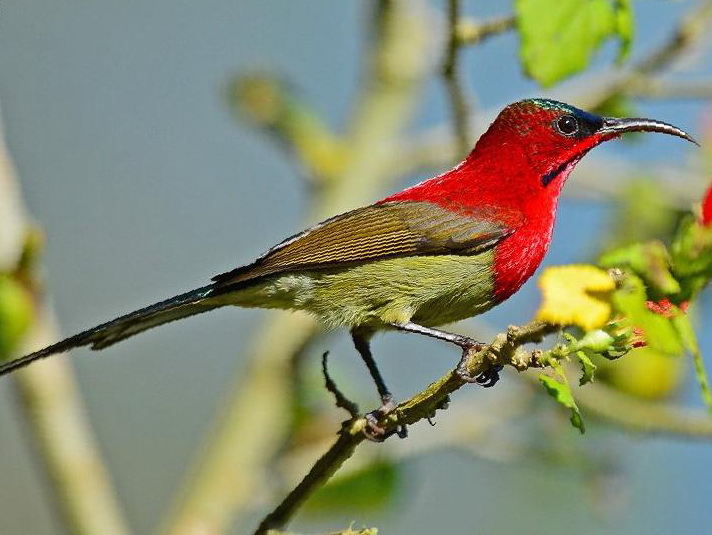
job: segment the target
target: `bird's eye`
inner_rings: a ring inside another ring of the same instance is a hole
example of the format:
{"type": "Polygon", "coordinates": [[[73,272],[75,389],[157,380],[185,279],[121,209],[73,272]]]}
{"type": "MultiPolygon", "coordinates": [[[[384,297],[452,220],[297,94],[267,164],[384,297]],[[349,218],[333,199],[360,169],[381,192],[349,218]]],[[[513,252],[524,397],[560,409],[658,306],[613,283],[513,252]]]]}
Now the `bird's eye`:
{"type": "Polygon", "coordinates": [[[579,125],[578,120],[574,117],[570,115],[564,115],[556,120],[555,125],[556,129],[562,134],[566,136],[571,136],[577,133],[579,129],[579,125]]]}

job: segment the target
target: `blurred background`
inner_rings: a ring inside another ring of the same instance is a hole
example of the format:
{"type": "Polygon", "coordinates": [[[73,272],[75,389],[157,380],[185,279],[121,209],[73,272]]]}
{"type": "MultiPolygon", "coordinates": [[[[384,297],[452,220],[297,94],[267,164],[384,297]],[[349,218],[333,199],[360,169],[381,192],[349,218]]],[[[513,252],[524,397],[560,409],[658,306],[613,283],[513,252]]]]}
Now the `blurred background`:
{"type": "MultiPolygon", "coordinates": [[[[229,97],[232,77],[257,72],[268,75],[336,132],[348,127],[351,110],[362,94],[366,55],[373,41],[371,2],[206,0],[201,2],[111,0],[54,2],[30,0],[0,3],[0,98],[6,141],[18,174],[26,206],[45,234],[44,281],[64,334],[71,334],[134,309],[204,284],[211,276],[247,262],[316,218],[309,205],[312,188],[301,163],[247,114],[236,114],[229,97]]],[[[310,508],[289,529],[296,532],[315,532],[374,525],[389,535],[433,532],[506,534],[525,529],[528,533],[629,534],[707,533],[712,522],[710,507],[712,452],[709,440],[633,434],[592,421],[581,437],[551,400],[535,397],[531,415],[513,406],[505,424],[484,428],[487,438],[470,445],[443,442],[449,426],[416,425],[407,441],[363,445],[366,454],[387,464],[377,505],[310,508]]],[[[93,428],[131,529],[136,533],[153,532],[169,509],[236,376],[248,373],[244,347],[270,314],[255,310],[222,310],[158,329],[99,353],[75,350],[71,359],[93,428]]],[[[560,208],[553,244],[545,265],[588,261],[600,251],[616,208],[610,194],[588,195],[597,182],[645,177],[663,169],[683,195],[682,208],[703,194],[705,176],[690,172],[703,158],[691,145],[665,136],[646,135],[632,142],[611,143],[594,151],[587,166],[573,173],[560,208]]],[[[0,380],[0,534],[62,534],[31,436],[16,403],[12,380],[0,380]]],[[[608,73],[617,46],[606,43],[589,73],[550,93],[525,77],[516,58],[519,36],[510,31],[462,52],[461,69],[479,129],[506,103],[535,95],[572,96],[608,73]]],[[[340,385],[370,410],[377,400],[362,365],[342,331],[311,342],[302,358],[308,406],[317,406],[328,438],[345,416],[333,407],[319,376],[321,352],[331,350],[333,372],[340,385]]],[[[378,337],[373,350],[385,376],[399,399],[417,392],[452,366],[457,355],[446,345],[400,333],[378,337]]],[[[635,60],[668,39],[681,16],[698,4],[691,1],[642,0],[634,3],[637,29],[631,56],[635,60]]],[[[457,392],[451,408],[462,424],[509,411],[511,396],[534,396],[510,369],[495,390],[457,392]]],[[[403,132],[415,140],[423,133],[449,136],[451,110],[441,78],[433,73],[415,93],[413,118],[403,132]]],[[[711,114],[707,100],[695,99],[636,99],[636,114],[673,123],[701,139],[711,114]]],[[[509,325],[529,321],[540,301],[534,280],[510,301],[464,327],[489,335],[509,325]]],[[[285,491],[270,478],[254,488],[254,500],[228,532],[245,534],[285,491]]],[[[428,44],[422,60],[436,70],[447,39],[442,2],[429,2],[428,44]]],[[[701,47],[678,62],[672,74],[682,80],[712,77],[709,50],[701,47]]],[[[357,201],[373,200],[448,167],[445,161],[404,173],[357,201]]],[[[712,354],[710,292],[702,296],[698,327],[703,353],[712,354]]],[[[483,19],[512,12],[508,2],[466,2],[466,14],[483,19]]],[[[699,395],[687,365],[675,401],[699,408],[699,395]]],[[[306,462],[291,470],[306,471],[306,462]]]]}

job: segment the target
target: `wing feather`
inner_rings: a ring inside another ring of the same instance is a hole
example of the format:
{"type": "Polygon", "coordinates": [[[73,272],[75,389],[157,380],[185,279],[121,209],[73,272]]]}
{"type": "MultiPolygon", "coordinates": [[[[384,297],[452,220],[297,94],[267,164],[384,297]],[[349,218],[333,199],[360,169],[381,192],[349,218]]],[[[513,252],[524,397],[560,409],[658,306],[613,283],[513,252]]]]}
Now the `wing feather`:
{"type": "Polygon", "coordinates": [[[269,250],[253,263],[219,275],[212,279],[219,284],[230,285],[253,280],[261,277],[303,269],[321,269],[343,264],[355,264],[380,259],[406,256],[448,254],[472,255],[492,247],[514,230],[512,218],[508,218],[507,222],[491,213],[449,210],[429,202],[391,202],[364,207],[336,216],[291,237],[269,250]]]}

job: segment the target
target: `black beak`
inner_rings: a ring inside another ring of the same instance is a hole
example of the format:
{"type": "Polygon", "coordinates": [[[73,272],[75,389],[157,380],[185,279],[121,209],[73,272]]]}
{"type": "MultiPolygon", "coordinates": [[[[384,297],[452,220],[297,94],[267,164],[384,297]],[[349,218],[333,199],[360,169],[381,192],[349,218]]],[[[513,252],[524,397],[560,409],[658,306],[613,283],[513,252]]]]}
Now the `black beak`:
{"type": "Polygon", "coordinates": [[[604,118],[602,127],[598,131],[599,133],[616,135],[628,132],[659,132],[679,137],[689,141],[699,146],[699,143],[691,136],[681,129],[666,123],[654,120],[642,118],[604,118]]]}

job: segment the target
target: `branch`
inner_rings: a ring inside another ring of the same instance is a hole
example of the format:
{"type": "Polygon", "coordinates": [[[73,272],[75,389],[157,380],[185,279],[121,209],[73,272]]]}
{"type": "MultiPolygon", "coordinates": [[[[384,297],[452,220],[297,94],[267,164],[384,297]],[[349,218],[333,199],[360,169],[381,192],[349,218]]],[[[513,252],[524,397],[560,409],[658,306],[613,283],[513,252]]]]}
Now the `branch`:
{"type": "MultiPolygon", "coordinates": [[[[577,391],[577,400],[595,415],[613,423],[638,431],[672,433],[691,438],[707,438],[712,435],[712,421],[707,414],[662,404],[657,405],[635,399],[600,385],[588,385],[577,391]]],[[[566,359],[569,352],[555,349],[548,351],[524,351],[520,348],[526,344],[541,342],[545,336],[559,331],[561,326],[540,321],[534,321],[522,327],[511,326],[506,333],[497,334],[489,345],[468,351],[463,357],[464,368],[471,377],[477,376],[497,365],[509,365],[520,371],[551,366],[553,361],[566,359]]],[[[263,519],[253,535],[264,535],[271,529],[282,529],[307,499],[330,479],[354,453],[359,444],[365,440],[366,417],[355,417],[343,423],[337,440],[313,466],[309,472],[278,506],[263,519]]],[[[458,371],[458,366],[417,394],[402,402],[390,413],[382,417],[377,424],[386,436],[404,425],[412,425],[423,419],[429,419],[449,400],[449,396],[467,383],[458,371]]]]}
{"type": "Polygon", "coordinates": [[[442,74],[451,104],[452,117],[458,154],[463,157],[469,152],[470,147],[468,121],[469,109],[458,64],[461,41],[458,32],[458,26],[460,18],[460,0],[448,0],[448,14],[449,38],[442,70],[442,74]]]}
{"type": "Polygon", "coordinates": [[[477,45],[488,38],[511,30],[516,27],[516,17],[513,15],[507,15],[498,17],[482,22],[461,19],[457,26],[457,37],[461,45],[477,45]]]}
{"type": "MultiPolygon", "coordinates": [[[[85,411],[82,399],[68,360],[63,356],[59,356],[15,373],[17,399],[36,443],[40,461],[49,477],[52,491],[51,495],[69,533],[80,535],[94,535],[98,533],[109,535],[128,535],[129,531],[124,519],[112,486],[109,473],[102,460],[85,411]]],[[[44,309],[23,347],[29,352],[47,346],[58,339],[58,332],[51,318],[51,311],[44,309]]]]}
{"type": "Polygon", "coordinates": [[[442,68],[442,74],[451,105],[452,117],[457,156],[464,157],[470,150],[472,146],[471,140],[472,132],[469,125],[471,113],[469,107],[465,89],[459,66],[459,60],[461,48],[466,45],[474,46],[488,38],[508,31],[516,26],[516,18],[512,15],[499,17],[483,22],[462,19],[461,12],[460,0],[448,0],[448,41],[442,68]]]}
{"type": "Polygon", "coordinates": [[[656,99],[660,100],[665,99],[708,99],[712,98],[712,80],[678,81],[663,80],[656,77],[650,77],[642,76],[631,80],[629,85],[625,89],[625,94],[632,97],[656,99]]]}
{"type": "MultiPolygon", "coordinates": [[[[253,535],[264,535],[271,529],[282,529],[298,509],[313,493],[324,485],[331,477],[353,454],[356,449],[366,438],[364,431],[367,425],[366,417],[351,418],[343,424],[337,440],[331,447],[314,465],[305,477],[272,512],[263,519],[253,535]]],[[[560,326],[536,321],[522,327],[510,327],[506,333],[497,335],[490,345],[468,351],[463,358],[464,368],[470,376],[474,377],[488,370],[494,365],[512,365],[518,370],[544,366],[535,352],[527,354],[517,350],[524,344],[540,342],[546,335],[559,331],[560,326]]],[[[386,437],[403,425],[411,425],[421,420],[430,418],[448,399],[449,395],[469,383],[465,381],[455,368],[421,392],[402,402],[390,413],[382,417],[378,422],[386,437]]]]}
{"type": "Polygon", "coordinates": [[[340,173],[347,164],[350,152],[346,143],[331,130],[314,110],[295,95],[289,86],[277,77],[261,72],[237,75],[229,84],[227,91],[228,103],[238,118],[243,118],[273,136],[277,142],[296,158],[299,164],[299,169],[312,186],[321,187],[340,173]]]}
{"type": "Polygon", "coordinates": [[[337,440],[333,445],[313,466],[307,475],[279,505],[262,520],[254,535],[265,535],[269,530],[282,528],[294,515],[298,509],[309,497],[326,483],[334,474],[353,454],[360,443],[367,439],[363,432],[366,419],[348,420],[340,432],[337,440]]]}

